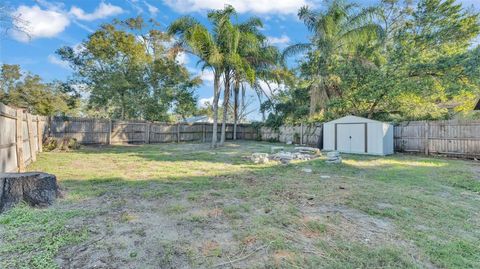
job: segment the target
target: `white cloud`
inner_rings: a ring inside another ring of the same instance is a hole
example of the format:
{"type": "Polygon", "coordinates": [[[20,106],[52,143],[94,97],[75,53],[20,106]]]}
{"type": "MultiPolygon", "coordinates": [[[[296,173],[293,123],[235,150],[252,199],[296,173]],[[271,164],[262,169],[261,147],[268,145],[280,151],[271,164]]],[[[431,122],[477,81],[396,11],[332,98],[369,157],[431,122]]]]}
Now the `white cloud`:
{"type": "Polygon", "coordinates": [[[267,95],[268,96],[272,96],[278,93],[278,92],[286,90],[286,85],[284,84],[279,84],[275,82],[269,81],[268,83],[262,80],[260,82],[259,80],[259,85],[263,91],[263,93],[267,95]]]}
{"type": "Polygon", "coordinates": [[[128,2],[130,6],[136,11],[137,15],[144,13],[144,11],[142,7],[138,4],[139,0],[126,0],[127,4],[128,2]]]}
{"type": "Polygon", "coordinates": [[[278,0],[274,1],[270,0],[228,0],[224,1],[212,0],[164,0],[164,3],[173,9],[179,12],[184,13],[199,11],[203,11],[215,9],[222,9],[226,3],[235,7],[236,10],[241,13],[250,12],[262,14],[270,13],[283,14],[296,14],[299,8],[306,5],[315,6],[314,0],[278,0]]]}
{"type": "Polygon", "coordinates": [[[200,70],[201,69],[187,67],[188,71],[194,75],[197,76],[199,76],[201,80],[202,80],[204,84],[207,83],[213,83],[214,79],[214,76],[213,71],[209,70],[210,69],[200,70]]]}
{"type": "Polygon", "coordinates": [[[89,32],[93,30],[75,20],[81,20],[90,21],[120,14],[124,12],[122,8],[102,1],[99,5],[92,13],[87,13],[82,9],[73,5],[68,13],[66,10],[64,4],[55,2],[50,2],[43,0],[37,0],[38,5],[29,6],[21,5],[11,14],[21,19],[14,21],[15,26],[21,29],[25,29],[25,31],[15,30],[11,32],[11,37],[18,41],[25,42],[39,38],[50,38],[56,36],[65,30],[72,20],[78,25],[89,32]]]}
{"type": "Polygon", "coordinates": [[[200,73],[200,78],[201,76],[202,81],[213,82],[214,80],[214,75],[212,71],[208,70],[205,70],[200,73]]]}
{"type": "Polygon", "coordinates": [[[64,3],[58,2],[50,2],[46,0],[35,0],[34,2],[38,4],[39,6],[44,8],[48,10],[51,10],[64,13],[63,12],[65,5],[64,3]]]}
{"type": "Polygon", "coordinates": [[[280,37],[276,37],[268,36],[267,39],[270,44],[275,45],[285,46],[289,44],[291,40],[290,39],[287,35],[284,34],[280,37]]]}
{"type": "Polygon", "coordinates": [[[79,22],[80,21],[74,20],[73,21],[74,25],[75,24],[86,31],[90,33],[93,33],[94,31],[93,29],[84,24],[79,22]]]}
{"type": "Polygon", "coordinates": [[[12,32],[12,37],[17,40],[23,42],[27,42],[31,39],[46,37],[53,37],[64,31],[66,27],[70,24],[70,20],[66,14],[55,10],[43,10],[37,4],[31,7],[23,5],[20,5],[13,13],[14,16],[19,16],[22,21],[14,21],[15,26],[26,29],[26,33],[17,30],[12,32]],[[22,25],[24,21],[26,25],[22,25]]]}
{"type": "Polygon", "coordinates": [[[155,17],[159,11],[160,10],[156,7],[150,4],[146,1],[144,1],[145,6],[146,5],[151,16],[155,17]]]}
{"type": "Polygon", "coordinates": [[[51,53],[48,57],[48,62],[50,62],[50,63],[61,67],[66,69],[70,69],[69,68],[68,62],[65,61],[52,54],[51,53]]]}
{"type": "MultiPolygon", "coordinates": [[[[207,107],[207,103],[208,104],[212,105],[213,103],[213,98],[214,100],[213,95],[212,97],[206,98],[202,98],[198,100],[198,104],[200,108],[204,108],[207,107]]],[[[222,103],[223,105],[223,100],[221,99],[219,99],[219,105],[220,107],[222,103]]]]}
{"type": "Polygon", "coordinates": [[[177,64],[178,63],[182,65],[186,65],[189,61],[188,55],[184,52],[179,52],[176,57],[177,64]]]}
{"type": "Polygon", "coordinates": [[[91,21],[99,19],[102,19],[111,16],[117,15],[123,13],[124,11],[121,7],[113,5],[109,3],[101,2],[97,8],[91,13],[87,13],[82,9],[78,7],[74,6],[72,6],[69,13],[79,20],[91,21]]]}

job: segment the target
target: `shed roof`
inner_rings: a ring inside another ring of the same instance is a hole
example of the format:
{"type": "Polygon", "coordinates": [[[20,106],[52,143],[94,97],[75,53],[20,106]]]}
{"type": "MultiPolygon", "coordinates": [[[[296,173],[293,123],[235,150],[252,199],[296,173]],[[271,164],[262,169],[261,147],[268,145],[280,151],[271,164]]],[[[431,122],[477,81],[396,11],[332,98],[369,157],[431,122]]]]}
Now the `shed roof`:
{"type": "Polygon", "coordinates": [[[331,121],[326,123],[338,123],[353,122],[357,122],[378,123],[382,123],[387,124],[387,123],[375,120],[369,119],[367,118],[350,115],[349,115],[331,121]]]}

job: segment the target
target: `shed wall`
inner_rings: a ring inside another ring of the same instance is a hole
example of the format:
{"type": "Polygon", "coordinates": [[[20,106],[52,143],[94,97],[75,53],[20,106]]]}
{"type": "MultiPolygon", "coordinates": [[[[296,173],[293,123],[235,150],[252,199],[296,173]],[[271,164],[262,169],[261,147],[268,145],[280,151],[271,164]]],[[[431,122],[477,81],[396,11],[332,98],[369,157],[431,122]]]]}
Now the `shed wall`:
{"type": "MultiPolygon", "coordinates": [[[[389,124],[361,118],[359,117],[348,116],[324,124],[324,150],[335,150],[335,124],[350,123],[367,123],[367,135],[366,139],[367,143],[367,154],[378,155],[385,155],[393,153],[393,126],[389,124]]],[[[337,141],[338,143],[342,141],[337,141]]]]}

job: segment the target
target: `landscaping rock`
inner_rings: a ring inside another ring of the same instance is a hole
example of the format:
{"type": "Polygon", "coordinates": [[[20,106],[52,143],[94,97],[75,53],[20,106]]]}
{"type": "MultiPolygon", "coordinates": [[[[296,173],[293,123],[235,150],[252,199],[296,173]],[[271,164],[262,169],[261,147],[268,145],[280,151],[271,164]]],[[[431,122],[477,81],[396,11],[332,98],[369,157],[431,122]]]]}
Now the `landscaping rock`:
{"type": "Polygon", "coordinates": [[[268,163],[269,161],[269,154],[265,153],[253,153],[251,157],[251,159],[255,164],[259,164],[268,163]]]}
{"type": "Polygon", "coordinates": [[[303,168],[302,171],[306,173],[312,173],[312,169],[308,168],[303,168]]]}
{"type": "Polygon", "coordinates": [[[304,154],[318,155],[320,154],[320,150],[318,148],[308,147],[296,147],[294,148],[295,152],[298,152],[304,154]]]}
{"type": "Polygon", "coordinates": [[[55,175],[37,172],[33,172],[31,173],[6,173],[0,174],[0,213],[11,208],[22,201],[24,201],[32,206],[44,206],[51,205],[60,194],[55,175]]]}
{"type": "Polygon", "coordinates": [[[327,153],[327,158],[335,158],[340,156],[340,153],[337,151],[332,151],[327,153]]]}
{"type": "Polygon", "coordinates": [[[280,152],[271,156],[272,159],[278,161],[279,161],[283,164],[287,164],[291,162],[294,158],[294,156],[292,153],[288,152],[280,152]]]}
{"type": "Polygon", "coordinates": [[[337,151],[327,152],[327,158],[326,163],[331,164],[338,164],[342,163],[342,159],[339,152],[337,151]]]}

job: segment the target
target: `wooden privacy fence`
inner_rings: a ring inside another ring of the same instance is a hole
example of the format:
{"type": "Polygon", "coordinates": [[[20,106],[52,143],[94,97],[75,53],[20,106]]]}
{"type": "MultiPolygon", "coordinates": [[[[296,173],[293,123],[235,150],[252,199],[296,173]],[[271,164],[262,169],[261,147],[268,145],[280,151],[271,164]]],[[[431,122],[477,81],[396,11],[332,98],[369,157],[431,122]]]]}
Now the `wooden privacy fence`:
{"type": "Polygon", "coordinates": [[[36,160],[36,154],[42,151],[42,144],[43,136],[47,127],[47,118],[26,113],[23,109],[15,109],[0,103],[0,172],[23,172],[27,165],[36,160]]]}
{"type": "MultiPolygon", "coordinates": [[[[164,123],[141,121],[126,121],[102,119],[94,119],[67,117],[52,117],[50,123],[51,127],[51,131],[50,135],[57,138],[70,137],[77,139],[78,142],[84,144],[94,144],[151,143],[186,142],[191,141],[210,142],[213,130],[213,124],[209,123],[164,123]]],[[[237,139],[256,139],[257,135],[257,131],[249,124],[239,124],[237,127],[237,139]]],[[[226,124],[226,140],[233,140],[233,124],[226,124]]],[[[218,125],[218,136],[220,139],[221,128],[221,124],[218,125]]]]}
{"type": "Polygon", "coordinates": [[[266,127],[262,127],[260,131],[260,136],[263,141],[277,141],[281,142],[286,143],[290,141],[296,144],[304,144],[312,146],[318,146],[320,147],[323,143],[323,124],[303,124],[299,125],[288,125],[279,127],[278,130],[266,127]]]}
{"type": "Polygon", "coordinates": [[[480,158],[480,121],[468,120],[450,120],[448,121],[415,121],[400,123],[394,127],[394,139],[395,151],[400,152],[414,152],[423,153],[427,155],[436,154],[459,157],[472,158],[480,158]]]}
{"type": "MultiPolygon", "coordinates": [[[[49,136],[60,138],[69,137],[77,139],[78,143],[87,144],[155,143],[184,142],[192,141],[210,142],[213,130],[213,123],[164,123],[141,121],[124,121],[104,119],[79,118],[69,117],[45,117],[32,115],[21,109],[15,109],[0,103],[0,172],[9,172],[24,171],[26,165],[36,160],[36,153],[42,151],[42,141],[44,137],[49,136]]],[[[416,152],[428,155],[433,154],[471,158],[480,158],[480,120],[474,121],[466,121],[453,120],[449,121],[414,121],[397,124],[394,128],[394,146],[396,152],[416,152]]],[[[287,126],[282,126],[276,130],[262,126],[259,131],[249,124],[238,124],[237,129],[237,140],[255,140],[289,142],[321,147],[323,138],[323,124],[318,124],[287,126]]],[[[226,140],[233,140],[233,124],[226,124],[226,140]]],[[[218,135],[220,140],[221,124],[219,124],[218,135]]]]}

